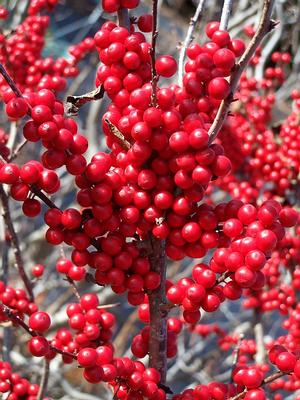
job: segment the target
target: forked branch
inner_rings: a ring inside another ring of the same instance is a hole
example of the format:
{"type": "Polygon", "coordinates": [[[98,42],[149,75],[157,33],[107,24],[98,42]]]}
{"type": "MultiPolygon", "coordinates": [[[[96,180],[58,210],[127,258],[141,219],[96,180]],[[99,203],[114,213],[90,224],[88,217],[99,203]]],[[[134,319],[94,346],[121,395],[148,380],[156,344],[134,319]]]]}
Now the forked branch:
{"type": "Polygon", "coordinates": [[[224,99],[221,103],[216,116],[213,123],[210,128],[208,133],[210,137],[210,143],[212,143],[217,136],[224,123],[229,111],[229,108],[233,99],[234,94],[236,90],[242,74],[246,67],[265,35],[273,29],[275,25],[271,18],[272,11],[274,3],[274,0],[264,0],[262,12],[258,27],[256,32],[246,49],[244,53],[241,57],[232,74],[229,81],[230,85],[230,92],[226,99],[224,99]]]}

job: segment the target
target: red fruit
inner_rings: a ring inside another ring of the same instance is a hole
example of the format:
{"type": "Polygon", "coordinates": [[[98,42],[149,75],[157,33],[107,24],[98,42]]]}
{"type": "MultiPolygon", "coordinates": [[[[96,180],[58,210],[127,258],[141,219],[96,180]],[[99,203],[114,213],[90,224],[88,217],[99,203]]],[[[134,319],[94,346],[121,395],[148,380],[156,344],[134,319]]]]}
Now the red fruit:
{"type": "Polygon", "coordinates": [[[258,388],[261,384],[263,380],[264,377],[262,372],[257,368],[253,367],[254,368],[248,368],[248,369],[244,371],[243,378],[242,380],[244,385],[249,389],[253,389],[258,388]]]}
{"type": "Polygon", "coordinates": [[[285,207],[280,211],[279,215],[279,219],[283,226],[288,227],[290,227],[295,226],[299,219],[299,216],[297,211],[293,209],[288,207],[285,207]]]}
{"type": "Polygon", "coordinates": [[[208,92],[209,96],[213,98],[218,100],[222,100],[226,98],[229,95],[230,91],[230,86],[228,82],[225,78],[218,77],[211,80],[208,85],[208,92]]]}
{"type": "Polygon", "coordinates": [[[296,356],[293,354],[286,351],[278,354],[275,360],[275,364],[278,368],[280,370],[286,373],[289,373],[293,371],[295,367],[297,360],[296,356]]]}
{"type": "Polygon", "coordinates": [[[38,264],[34,266],[33,266],[31,270],[33,276],[36,277],[41,277],[43,275],[45,267],[43,266],[44,265],[38,264]]]}
{"type": "Polygon", "coordinates": [[[168,55],[164,55],[157,58],[155,64],[157,74],[167,78],[169,78],[175,74],[177,70],[177,63],[173,56],[168,55]]]}
{"type": "Polygon", "coordinates": [[[48,330],[51,324],[51,320],[49,314],[45,312],[38,311],[33,314],[29,317],[29,327],[35,331],[40,332],[44,332],[48,330]]]}
{"type": "Polygon", "coordinates": [[[144,14],[139,17],[137,22],[138,24],[138,28],[143,32],[151,32],[152,30],[153,21],[153,17],[152,14],[144,14]]]}
{"type": "Polygon", "coordinates": [[[91,367],[95,365],[96,364],[98,355],[96,350],[92,348],[85,348],[81,350],[80,350],[77,356],[77,360],[80,366],[87,367],[91,367]]]}
{"type": "Polygon", "coordinates": [[[13,119],[19,119],[23,117],[27,114],[29,108],[27,103],[26,100],[20,97],[18,97],[10,100],[6,105],[6,106],[5,110],[8,116],[13,119]]]}
{"type": "Polygon", "coordinates": [[[35,336],[30,339],[28,343],[28,349],[32,355],[36,356],[37,357],[42,357],[46,355],[48,353],[49,349],[49,344],[46,338],[45,338],[41,336],[35,336]]]}

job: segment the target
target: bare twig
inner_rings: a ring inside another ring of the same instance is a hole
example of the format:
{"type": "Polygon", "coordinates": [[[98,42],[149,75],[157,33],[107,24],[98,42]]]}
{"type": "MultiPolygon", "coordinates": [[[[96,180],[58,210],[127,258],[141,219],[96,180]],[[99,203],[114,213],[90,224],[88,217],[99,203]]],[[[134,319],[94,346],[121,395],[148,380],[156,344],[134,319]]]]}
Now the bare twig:
{"type": "Polygon", "coordinates": [[[98,309],[108,309],[117,307],[121,305],[121,303],[120,303],[116,302],[118,303],[113,303],[101,305],[96,308],[98,309]]]}
{"type": "Polygon", "coordinates": [[[15,264],[18,270],[20,276],[24,284],[29,295],[30,301],[34,301],[34,296],[32,288],[31,283],[25,271],[20,246],[19,240],[12,221],[10,213],[8,197],[2,185],[0,185],[0,198],[2,205],[2,215],[6,225],[9,233],[14,254],[15,258],[15,264]]]}
{"type": "Polygon", "coordinates": [[[149,366],[155,368],[160,372],[161,378],[161,384],[165,384],[167,368],[167,359],[166,355],[167,351],[167,327],[166,325],[168,312],[162,308],[162,304],[166,304],[165,288],[166,270],[165,242],[154,238],[155,237],[150,237],[149,244],[151,248],[149,257],[152,271],[156,272],[160,275],[161,281],[159,287],[151,292],[149,295],[150,319],[149,357],[149,366]]]}
{"type": "Polygon", "coordinates": [[[124,136],[118,129],[110,120],[106,118],[105,121],[108,125],[111,132],[119,141],[121,145],[125,150],[129,150],[131,147],[131,146],[130,142],[126,140],[124,136]]]}
{"type": "Polygon", "coordinates": [[[230,16],[232,8],[233,2],[233,0],[224,0],[221,17],[220,24],[220,30],[227,30],[230,16]]]}
{"type": "Polygon", "coordinates": [[[264,331],[262,322],[261,313],[259,310],[255,309],[254,312],[255,313],[254,318],[254,327],[253,327],[256,345],[257,350],[256,352],[255,359],[256,363],[261,364],[265,363],[266,355],[266,350],[264,342],[264,331]]]}
{"type": "MultiPolygon", "coordinates": [[[[242,333],[241,333],[238,340],[237,344],[234,350],[232,366],[232,373],[233,373],[235,369],[238,362],[240,351],[241,346],[243,338],[244,338],[244,334],[242,333]]],[[[233,382],[233,377],[231,379],[233,382]]]]}
{"type": "Polygon", "coordinates": [[[119,25],[126,28],[129,32],[130,28],[130,22],[128,9],[124,8],[122,8],[117,11],[118,17],[119,25]]]}
{"type": "Polygon", "coordinates": [[[274,22],[271,21],[271,16],[274,0],[264,0],[262,12],[258,28],[255,34],[249,44],[244,53],[241,57],[239,62],[236,66],[229,80],[230,84],[230,92],[226,99],[224,99],[221,103],[214,121],[210,128],[208,133],[210,137],[210,143],[214,141],[218,134],[228,114],[230,106],[241,76],[248,63],[254,54],[257,48],[265,35],[269,32],[274,28],[274,22]]]}
{"type": "Polygon", "coordinates": [[[155,106],[157,105],[157,86],[158,78],[155,65],[156,57],[156,44],[158,33],[157,27],[158,9],[158,0],[152,0],[152,14],[153,18],[152,33],[151,46],[150,50],[151,64],[151,70],[152,78],[151,82],[152,86],[152,96],[151,94],[152,105],[155,106]]]}
{"type": "MultiPolygon", "coordinates": [[[[262,386],[266,384],[270,383],[278,379],[287,374],[287,373],[280,371],[278,371],[263,380],[262,385],[262,386]]],[[[230,400],[236,400],[243,399],[247,392],[247,389],[244,390],[244,391],[230,398],[230,400]]]]}
{"type": "Polygon", "coordinates": [[[280,2],[275,2],[276,20],[277,18],[280,22],[279,26],[263,47],[262,53],[260,57],[259,62],[255,69],[255,78],[259,80],[263,79],[264,72],[266,63],[275,48],[282,37],[283,31],[285,24],[285,19],[283,13],[283,4],[280,2]]]}
{"type": "Polygon", "coordinates": [[[41,380],[39,389],[36,400],[42,400],[44,397],[45,393],[47,389],[48,382],[50,369],[50,362],[49,360],[45,358],[43,362],[44,362],[44,365],[41,380]]]}
{"type": "Polygon", "coordinates": [[[178,65],[178,82],[181,87],[183,83],[183,77],[184,63],[186,52],[186,51],[193,39],[193,35],[196,27],[196,25],[202,13],[204,6],[205,0],[199,0],[194,16],[192,17],[190,21],[188,30],[180,51],[178,65]]]}
{"type": "Polygon", "coordinates": [[[13,91],[16,95],[18,97],[23,97],[22,93],[20,91],[17,87],[13,80],[8,73],[3,65],[3,64],[0,63],[0,73],[4,78],[13,91]]]}
{"type": "Polygon", "coordinates": [[[74,282],[71,278],[67,276],[66,279],[70,284],[71,286],[71,288],[74,294],[78,301],[80,301],[80,297],[81,298],[77,288],[74,282]]]}
{"type": "MultiPolygon", "coordinates": [[[[27,333],[33,337],[39,336],[43,335],[39,334],[30,328],[18,315],[13,312],[14,311],[2,303],[0,303],[0,311],[5,314],[8,319],[14,323],[21,326],[27,333]]],[[[52,345],[49,345],[49,348],[55,352],[64,355],[72,357],[73,359],[77,359],[76,355],[72,353],[64,351],[52,345]]]]}

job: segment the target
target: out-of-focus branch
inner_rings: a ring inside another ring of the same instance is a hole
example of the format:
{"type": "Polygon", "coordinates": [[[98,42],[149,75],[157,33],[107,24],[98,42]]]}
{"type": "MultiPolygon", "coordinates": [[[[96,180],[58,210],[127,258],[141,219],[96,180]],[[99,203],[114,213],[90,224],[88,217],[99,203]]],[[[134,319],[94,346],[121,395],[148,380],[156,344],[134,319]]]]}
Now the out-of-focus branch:
{"type": "Polygon", "coordinates": [[[80,300],[80,295],[76,286],[74,282],[70,277],[66,277],[66,279],[70,284],[71,288],[73,292],[73,293],[79,302],[80,300]]]}
{"type": "Polygon", "coordinates": [[[254,318],[254,326],[253,328],[257,351],[256,352],[255,359],[256,363],[261,364],[263,364],[266,360],[266,352],[264,340],[264,333],[263,324],[261,316],[261,312],[258,310],[254,310],[255,313],[254,318]]]}
{"type": "Polygon", "coordinates": [[[244,337],[244,334],[241,333],[238,340],[237,344],[234,350],[233,358],[232,369],[232,373],[233,373],[235,369],[238,362],[240,352],[242,341],[244,337]]]}
{"type": "Polygon", "coordinates": [[[263,4],[263,8],[260,20],[259,25],[255,34],[249,44],[244,53],[241,57],[232,74],[229,81],[230,83],[230,92],[226,99],[224,99],[221,103],[214,121],[210,128],[208,133],[210,137],[210,143],[212,143],[217,136],[228,114],[231,103],[235,92],[242,74],[253,55],[254,55],[257,48],[266,34],[271,31],[274,27],[274,22],[271,21],[271,17],[274,1],[275,0],[264,0],[263,4]]]}
{"type": "Polygon", "coordinates": [[[16,158],[17,158],[21,151],[28,142],[27,139],[25,139],[21,142],[20,142],[12,152],[10,158],[9,156],[8,162],[10,162],[14,160],[16,158]]]}
{"type": "Polygon", "coordinates": [[[44,361],[44,365],[41,379],[40,384],[39,391],[36,400],[42,400],[44,397],[45,393],[47,389],[48,382],[50,369],[50,361],[45,358],[44,361]]]}
{"type": "Polygon", "coordinates": [[[188,30],[180,51],[178,65],[178,83],[181,87],[183,83],[183,78],[184,62],[186,54],[186,51],[193,39],[193,35],[196,27],[196,25],[202,13],[204,6],[205,0],[199,0],[199,2],[194,15],[191,19],[190,21],[188,30]]]}
{"type": "Polygon", "coordinates": [[[259,62],[255,69],[255,78],[259,80],[263,79],[264,72],[266,63],[275,48],[282,37],[283,31],[285,25],[285,21],[283,13],[283,4],[280,2],[275,2],[274,6],[276,13],[276,19],[281,22],[278,27],[263,48],[262,53],[260,57],[259,62]]]}
{"type": "Polygon", "coordinates": [[[233,2],[233,0],[224,0],[221,17],[220,24],[220,30],[227,30],[230,16],[232,8],[233,2]]]}
{"type": "Polygon", "coordinates": [[[118,17],[119,25],[126,28],[128,30],[130,30],[130,22],[129,13],[127,8],[120,8],[117,13],[118,15],[118,17]]]}
{"type": "Polygon", "coordinates": [[[30,301],[34,301],[34,296],[32,288],[31,283],[25,271],[24,266],[19,240],[12,221],[10,213],[8,197],[2,185],[0,185],[0,199],[2,206],[2,215],[4,220],[7,227],[8,232],[10,236],[11,243],[15,258],[15,264],[18,270],[20,276],[24,284],[29,295],[30,301]]]}

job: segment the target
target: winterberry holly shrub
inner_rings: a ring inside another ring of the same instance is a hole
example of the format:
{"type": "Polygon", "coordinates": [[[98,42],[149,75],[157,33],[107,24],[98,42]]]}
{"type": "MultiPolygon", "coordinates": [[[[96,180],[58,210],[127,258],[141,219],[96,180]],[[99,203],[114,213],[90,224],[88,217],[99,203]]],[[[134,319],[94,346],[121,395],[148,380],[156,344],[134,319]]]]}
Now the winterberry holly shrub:
{"type": "MultiPolygon", "coordinates": [[[[253,72],[264,56],[262,44],[278,27],[272,16],[273,0],[261,1],[258,26],[245,26],[239,37],[233,37],[228,27],[233,1],[224,0],[220,21],[209,21],[202,36],[194,38],[194,28],[206,2],[200,1],[178,57],[158,53],[158,3],[153,0],[152,13],[142,15],[138,0],[103,0],[101,4],[107,18],[93,37],[87,37],[69,49],[69,57],[45,57],[43,52],[51,13],[56,13],[57,0],[30,0],[25,16],[15,29],[9,30],[10,9],[0,6],[0,18],[4,27],[0,34],[0,94],[3,126],[0,130],[0,198],[3,225],[2,250],[2,279],[0,283],[0,310],[2,358],[0,362],[0,391],[6,400],[38,400],[64,397],[63,388],[51,387],[51,374],[62,374],[65,365],[72,364],[92,389],[102,386],[109,388],[105,398],[125,400],[258,400],[287,398],[289,391],[297,400],[300,387],[300,308],[298,304],[300,284],[299,194],[300,158],[300,89],[291,90],[289,115],[274,127],[273,122],[278,90],[287,79],[293,61],[289,51],[273,51],[265,63],[262,77],[258,80],[253,72]],[[43,241],[51,246],[56,276],[66,285],[63,300],[58,307],[42,290],[53,271],[39,251],[34,264],[27,261],[17,226],[33,218],[42,221],[44,228],[43,241]],[[190,374],[198,373],[196,380],[183,382],[179,389],[169,377],[176,362],[190,362],[179,350],[186,339],[191,349],[198,343],[217,347],[217,363],[224,366],[223,374],[207,379],[207,363],[202,359],[190,374]],[[96,119],[107,147],[88,156],[89,139],[78,127],[80,109],[87,103],[105,101],[107,105],[104,113],[96,119]],[[122,354],[115,334],[122,329],[116,304],[103,304],[103,288],[135,311],[136,327],[126,330],[122,340],[130,340],[130,350],[122,354]],[[93,52],[99,64],[94,72],[94,86],[88,94],[63,98],[68,93],[69,83],[80,74],[83,59],[93,52]],[[239,322],[238,308],[230,307],[234,302],[255,316],[251,327],[232,329],[221,322],[219,311],[226,306],[231,320],[239,322]],[[33,380],[29,370],[19,368],[16,348],[29,365],[43,358],[43,370],[33,380]],[[70,176],[74,195],[70,206],[56,200],[64,198],[63,176],[70,176]],[[282,320],[280,332],[269,325],[275,315],[282,320]],[[10,258],[14,259],[15,271],[11,272],[10,258]],[[17,340],[12,343],[7,334],[12,333],[17,340]],[[60,312],[64,315],[60,322],[55,316],[60,312]]],[[[73,398],[91,398],[86,395],[77,391],[73,398]]]]}

